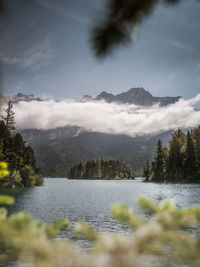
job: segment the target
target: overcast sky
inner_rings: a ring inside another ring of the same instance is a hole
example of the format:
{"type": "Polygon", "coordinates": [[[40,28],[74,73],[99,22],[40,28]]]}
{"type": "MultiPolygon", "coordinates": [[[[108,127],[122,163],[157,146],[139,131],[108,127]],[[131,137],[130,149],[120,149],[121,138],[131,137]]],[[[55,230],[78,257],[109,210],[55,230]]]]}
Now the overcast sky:
{"type": "Polygon", "coordinates": [[[126,47],[115,50],[113,55],[108,57],[102,61],[96,59],[91,49],[89,38],[90,29],[94,19],[98,16],[103,4],[103,0],[7,0],[8,6],[7,15],[1,19],[0,28],[1,33],[0,50],[0,59],[2,63],[4,94],[14,94],[18,92],[43,96],[49,96],[69,98],[76,98],[86,94],[94,96],[104,90],[115,94],[129,89],[133,87],[143,87],[156,96],[182,96],[186,98],[192,98],[200,92],[200,33],[199,29],[200,21],[200,2],[193,0],[182,0],[181,4],[174,7],[159,6],[149,18],[139,27],[134,43],[126,47]]]}

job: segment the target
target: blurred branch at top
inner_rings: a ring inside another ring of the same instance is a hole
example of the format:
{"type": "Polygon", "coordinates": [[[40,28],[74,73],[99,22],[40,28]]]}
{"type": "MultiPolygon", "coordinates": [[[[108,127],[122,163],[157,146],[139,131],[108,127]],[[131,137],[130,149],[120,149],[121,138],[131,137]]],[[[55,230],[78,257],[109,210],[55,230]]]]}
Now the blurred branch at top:
{"type": "Polygon", "coordinates": [[[175,5],[182,0],[107,0],[107,4],[106,13],[105,17],[97,22],[94,26],[91,33],[91,40],[94,52],[95,52],[96,56],[101,57],[105,56],[111,52],[115,47],[128,44],[131,40],[131,36],[138,24],[142,23],[145,18],[151,15],[156,6],[160,3],[167,5],[175,5]]]}
{"type": "MultiPolygon", "coordinates": [[[[2,76],[1,65],[0,66],[0,115],[1,115],[2,99],[2,93],[3,89],[2,82],[2,76]]],[[[1,20],[1,15],[5,14],[6,9],[5,2],[4,0],[0,0],[0,18],[1,20]]],[[[1,61],[0,63],[1,64],[1,61]]]]}
{"type": "Polygon", "coordinates": [[[6,8],[5,7],[5,1],[4,0],[0,0],[0,14],[4,13],[6,8]]]}

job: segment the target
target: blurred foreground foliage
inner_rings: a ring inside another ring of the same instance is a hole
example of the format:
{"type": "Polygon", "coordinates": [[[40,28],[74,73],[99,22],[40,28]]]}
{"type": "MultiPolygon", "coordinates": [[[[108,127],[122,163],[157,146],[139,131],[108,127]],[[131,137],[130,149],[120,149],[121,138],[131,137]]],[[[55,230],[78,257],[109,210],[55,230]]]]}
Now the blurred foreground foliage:
{"type": "Polygon", "coordinates": [[[0,260],[1,264],[14,260],[20,265],[26,266],[43,267],[50,266],[91,267],[106,266],[113,267],[136,266],[140,267],[145,266],[200,266],[200,241],[199,237],[196,233],[192,235],[184,231],[188,227],[199,227],[200,217],[200,208],[191,208],[184,210],[177,210],[175,206],[170,202],[162,202],[158,205],[156,205],[148,199],[141,198],[138,203],[144,211],[154,215],[148,220],[139,217],[135,214],[127,207],[123,205],[115,205],[111,211],[113,217],[130,226],[134,231],[128,236],[116,233],[110,234],[102,234],[98,233],[89,225],[83,222],[78,223],[75,227],[74,234],[81,236],[93,242],[92,248],[88,251],[84,251],[72,244],[72,242],[66,240],[54,239],[60,230],[69,226],[68,219],[61,219],[53,223],[48,224],[33,220],[27,212],[19,212],[7,217],[7,210],[3,208],[0,209],[0,260]]]}
{"type": "MultiPolygon", "coordinates": [[[[77,247],[71,242],[67,240],[54,239],[62,229],[69,227],[69,221],[64,218],[49,224],[34,220],[31,217],[27,212],[19,212],[9,216],[8,217],[6,208],[0,208],[0,265],[4,265],[14,260],[18,266],[41,267],[61,266],[74,267],[115,267],[134,266],[138,267],[157,266],[189,266],[200,267],[200,238],[199,234],[200,218],[200,208],[196,207],[185,209],[177,209],[175,205],[169,201],[162,201],[157,204],[145,198],[141,197],[138,202],[139,206],[148,216],[140,217],[135,214],[131,209],[124,205],[117,204],[111,208],[111,215],[117,220],[128,225],[134,231],[128,235],[114,233],[110,234],[101,234],[95,231],[93,227],[83,222],[76,224],[74,228],[74,234],[93,242],[93,245],[89,251],[84,251],[77,247]]],[[[4,196],[0,196],[0,204],[11,204],[15,201],[12,197],[4,196]]],[[[0,173],[0,178],[4,175],[0,173]]]]}

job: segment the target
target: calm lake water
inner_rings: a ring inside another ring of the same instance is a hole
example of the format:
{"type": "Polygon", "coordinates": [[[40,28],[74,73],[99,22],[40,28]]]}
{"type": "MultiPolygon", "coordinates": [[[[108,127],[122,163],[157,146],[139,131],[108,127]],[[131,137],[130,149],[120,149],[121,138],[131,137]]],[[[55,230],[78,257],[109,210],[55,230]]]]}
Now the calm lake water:
{"type": "MultiPolygon", "coordinates": [[[[174,201],[178,207],[200,206],[200,185],[194,184],[167,184],[145,183],[142,182],[138,179],[131,181],[126,180],[120,181],[109,181],[104,180],[100,181],[82,180],[70,180],[63,178],[45,178],[45,185],[41,187],[11,190],[2,192],[15,196],[16,201],[14,205],[8,208],[10,213],[25,210],[30,212],[34,218],[47,222],[51,222],[62,217],[67,217],[70,221],[72,225],[76,222],[84,220],[94,226],[98,231],[105,232],[114,232],[112,231],[124,232],[128,231],[127,227],[120,224],[111,218],[109,210],[114,203],[122,203],[134,208],[139,214],[140,212],[137,206],[137,200],[139,196],[144,196],[159,201],[165,199],[170,199],[174,201]]],[[[81,245],[87,247],[87,243],[77,238],[73,237],[71,228],[61,233],[59,237],[72,239],[81,245]]]]}

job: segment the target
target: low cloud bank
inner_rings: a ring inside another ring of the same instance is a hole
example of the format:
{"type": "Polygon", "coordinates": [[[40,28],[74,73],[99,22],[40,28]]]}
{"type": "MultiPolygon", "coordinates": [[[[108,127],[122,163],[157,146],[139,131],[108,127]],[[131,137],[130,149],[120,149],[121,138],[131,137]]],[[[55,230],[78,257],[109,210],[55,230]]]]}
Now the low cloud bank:
{"type": "Polygon", "coordinates": [[[28,102],[20,102],[14,106],[16,124],[17,128],[24,129],[32,129],[32,128],[45,130],[68,126],[77,126],[82,127],[88,131],[116,134],[123,134],[132,136],[148,134],[152,134],[169,130],[176,129],[179,127],[185,128],[194,127],[200,123],[200,110],[195,109],[195,105],[200,104],[200,93],[195,98],[188,100],[181,99],[174,104],[163,107],[156,105],[149,107],[143,107],[129,104],[109,103],[102,101],[96,101],[83,103],[70,100],[68,100],[57,102],[52,100],[41,102],[36,101],[28,102]]]}

